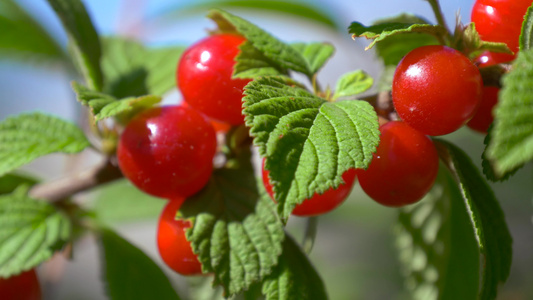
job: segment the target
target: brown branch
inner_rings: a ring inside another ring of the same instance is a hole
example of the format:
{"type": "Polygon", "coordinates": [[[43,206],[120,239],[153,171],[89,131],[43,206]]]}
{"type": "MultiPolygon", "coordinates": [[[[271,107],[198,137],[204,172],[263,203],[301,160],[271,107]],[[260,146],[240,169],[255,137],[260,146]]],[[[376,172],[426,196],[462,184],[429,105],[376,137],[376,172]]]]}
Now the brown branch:
{"type": "Polygon", "coordinates": [[[96,166],[90,169],[56,180],[36,185],[29,192],[30,197],[38,199],[42,199],[49,202],[58,202],[69,197],[102,184],[110,182],[123,177],[123,176],[118,167],[114,165],[111,162],[107,161],[104,163],[96,166]]]}

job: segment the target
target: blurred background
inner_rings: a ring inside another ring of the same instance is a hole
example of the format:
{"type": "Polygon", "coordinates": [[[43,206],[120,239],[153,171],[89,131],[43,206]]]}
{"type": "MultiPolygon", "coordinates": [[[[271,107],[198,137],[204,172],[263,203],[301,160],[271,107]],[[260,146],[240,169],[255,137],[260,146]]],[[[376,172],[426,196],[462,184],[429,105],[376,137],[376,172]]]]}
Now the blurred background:
{"type": "MultiPolygon", "coordinates": [[[[363,39],[352,40],[346,29],[353,20],[367,25],[378,19],[409,12],[435,22],[430,6],[424,0],[385,0],[363,1],[332,0],[264,1],[104,0],[85,0],[85,4],[100,35],[121,35],[137,39],[149,46],[188,45],[206,36],[206,29],[215,28],[215,24],[204,16],[209,7],[220,7],[247,19],[284,41],[328,41],[336,47],[336,54],[320,73],[319,80],[323,86],[333,86],[340,74],[357,69],[363,69],[377,79],[383,70],[383,65],[372,50],[363,51],[368,42],[363,39]],[[261,5],[268,2],[281,4],[268,9],[261,5]],[[283,4],[291,3],[298,8],[290,11],[283,4]]],[[[80,123],[81,109],[70,86],[70,81],[77,77],[65,58],[67,38],[57,18],[46,1],[28,0],[1,0],[0,5],[0,121],[13,114],[29,111],[41,111],[80,123]],[[41,30],[41,43],[24,45],[17,49],[10,48],[17,36],[13,33],[14,27],[21,24],[41,30]]],[[[315,246],[310,257],[324,280],[331,299],[409,299],[409,295],[405,292],[392,232],[397,218],[397,210],[380,206],[365,196],[357,184],[351,196],[340,208],[320,218],[315,246]]],[[[110,223],[131,242],[143,250],[164,268],[184,299],[217,299],[199,289],[188,289],[189,285],[209,288],[210,283],[200,280],[188,280],[170,271],[159,259],[155,243],[156,221],[165,202],[141,195],[126,182],[121,181],[79,198],[97,208],[102,218],[110,223]]],[[[533,299],[533,260],[532,195],[533,169],[529,164],[506,182],[492,185],[503,208],[514,239],[514,257],[510,278],[502,288],[498,299],[533,299]]],[[[75,246],[73,260],[68,262],[61,256],[42,266],[39,271],[47,299],[105,299],[104,288],[100,280],[99,250],[93,239],[89,235],[75,246]]],[[[99,159],[89,151],[76,159],[55,154],[39,160],[24,168],[47,180],[54,179],[92,164],[99,159]]],[[[453,141],[466,150],[479,167],[484,137],[465,128],[444,138],[453,141]]],[[[441,3],[448,25],[452,28],[459,14],[463,23],[469,22],[473,0],[448,0],[441,3]]],[[[301,239],[305,225],[304,220],[294,217],[289,224],[289,229],[297,240],[301,239]]],[[[179,91],[173,90],[165,98],[166,104],[180,101],[179,91]]]]}

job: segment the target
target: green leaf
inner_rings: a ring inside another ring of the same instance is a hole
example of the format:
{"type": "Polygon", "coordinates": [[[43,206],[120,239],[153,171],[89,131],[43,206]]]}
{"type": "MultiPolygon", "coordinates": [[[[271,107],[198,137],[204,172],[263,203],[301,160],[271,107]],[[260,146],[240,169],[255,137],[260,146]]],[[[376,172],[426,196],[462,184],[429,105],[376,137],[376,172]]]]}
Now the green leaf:
{"type": "Polygon", "coordinates": [[[123,99],[110,103],[101,109],[98,114],[95,115],[96,121],[106,118],[119,115],[124,117],[128,112],[128,119],[130,118],[138,112],[144,109],[152,106],[160,102],[162,98],[158,96],[148,95],[135,98],[136,97],[131,97],[123,99]]]}
{"type": "Polygon", "coordinates": [[[246,38],[250,44],[264,55],[264,56],[273,61],[282,68],[296,71],[304,74],[311,78],[313,73],[307,61],[300,52],[290,45],[283,42],[251,23],[241,18],[221,10],[211,10],[208,17],[215,21],[222,31],[238,32],[246,38]]]}
{"type": "Polygon", "coordinates": [[[499,94],[499,102],[494,111],[494,120],[490,142],[485,152],[485,157],[490,160],[492,166],[497,177],[503,177],[504,175],[517,169],[527,162],[533,160],[533,93],[531,93],[533,86],[533,50],[527,50],[525,51],[520,51],[517,58],[513,64],[512,70],[502,78],[502,83],[503,87],[499,94]]]}
{"type": "Polygon", "coordinates": [[[517,172],[520,169],[518,168],[506,173],[505,175],[501,176],[495,173],[495,170],[493,166],[491,161],[487,157],[487,146],[491,143],[492,135],[492,125],[491,125],[486,136],[485,135],[484,143],[486,147],[485,150],[482,154],[482,171],[485,176],[489,181],[498,182],[502,182],[507,180],[517,172]]]}
{"type": "Polygon", "coordinates": [[[102,259],[106,291],[110,299],[115,300],[123,300],[136,299],[143,300],[160,299],[179,300],[179,297],[166,276],[156,263],[139,249],[109,229],[103,229],[100,233],[100,243],[103,255],[102,259]]]}
{"type": "Polygon", "coordinates": [[[237,63],[234,68],[233,78],[237,78],[250,79],[266,76],[288,75],[288,71],[272,60],[267,57],[260,51],[254,47],[251,43],[247,41],[240,46],[240,52],[235,59],[237,63]]]}
{"type": "Polygon", "coordinates": [[[89,142],[83,133],[76,125],[57,118],[39,113],[28,113],[10,117],[0,123],[0,176],[5,174],[15,169],[40,157],[55,152],[70,153],[77,153],[89,146],[89,142]]]}
{"type": "MultiPolygon", "coordinates": [[[[412,34],[392,35],[376,44],[376,51],[379,57],[383,59],[385,66],[393,66],[395,71],[396,66],[405,55],[416,48],[427,45],[434,45],[438,44],[438,40],[433,35],[425,33],[410,33],[412,34]]],[[[402,14],[393,17],[376,21],[373,25],[395,22],[395,23],[418,24],[430,24],[427,20],[411,14],[402,14]]],[[[390,86],[387,85],[387,90],[390,90],[390,86]]]]}
{"type": "Polygon", "coordinates": [[[122,99],[117,99],[107,94],[94,91],[74,81],[72,81],[72,87],[77,95],[78,101],[84,105],[90,107],[96,122],[106,118],[116,116],[122,120],[130,119],[133,116],[138,112],[154,105],[160,102],[162,98],[158,96],[150,95],[135,97],[129,97],[122,99]]]}
{"type": "Polygon", "coordinates": [[[160,215],[166,202],[160,198],[152,197],[147,194],[142,192],[127,180],[123,179],[103,186],[99,189],[95,191],[97,194],[95,203],[93,208],[100,221],[108,223],[138,221],[144,219],[155,219],[160,215]]]}
{"type": "Polygon", "coordinates": [[[473,228],[462,197],[455,183],[448,172],[441,168],[435,184],[430,192],[419,203],[401,208],[399,216],[399,222],[395,229],[398,253],[406,279],[406,286],[411,292],[411,299],[427,300],[436,299],[453,299],[458,295],[465,299],[476,299],[479,287],[479,264],[480,256],[473,228]]]}
{"type": "Polygon", "coordinates": [[[368,27],[358,22],[352,22],[348,29],[352,36],[352,38],[363,37],[374,40],[366,48],[367,50],[373,47],[375,44],[395,35],[411,33],[421,33],[430,34],[436,36],[440,36],[445,35],[446,29],[439,25],[423,24],[415,24],[396,22],[384,23],[368,26],[368,27]]]}
{"type": "Polygon", "coordinates": [[[23,185],[30,186],[36,184],[39,180],[33,177],[24,174],[14,173],[8,173],[0,177],[0,195],[7,194],[12,192],[20,186],[23,185]]]}
{"type": "Polygon", "coordinates": [[[0,58],[13,58],[27,61],[27,59],[48,60],[66,60],[66,56],[56,40],[29,14],[13,0],[4,0],[0,2],[0,33],[0,51],[2,54],[0,58]]]}
{"type": "Polygon", "coordinates": [[[339,23],[339,18],[330,13],[326,13],[326,10],[322,7],[316,7],[309,2],[301,1],[287,1],[265,0],[210,0],[206,1],[191,1],[172,9],[167,9],[164,13],[173,19],[185,15],[189,15],[194,12],[203,11],[214,7],[223,8],[243,8],[256,9],[262,12],[266,11],[270,11],[274,13],[282,13],[306,19],[333,28],[339,28],[343,25],[339,23]]]}
{"type": "Polygon", "coordinates": [[[457,147],[445,141],[434,139],[435,143],[442,161],[447,166],[455,180],[466,205],[469,216],[474,227],[476,238],[481,252],[484,256],[483,276],[480,294],[480,299],[495,299],[497,294],[497,288],[500,283],[505,282],[509,275],[512,258],[512,239],[505,220],[504,214],[493,192],[488,184],[467,155],[457,147]]]}
{"type": "Polygon", "coordinates": [[[366,168],[371,160],[379,141],[379,133],[376,113],[371,105],[363,101],[344,101],[329,103],[305,90],[288,84],[283,79],[271,77],[254,80],[245,87],[245,95],[243,103],[246,124],[250,129],[250,133],[259,149],[261,156],[266,156],[265,168],[270,171],[270,177],[273,184],[280,216],[284,219],[288,218],[294,207],[317,192],[322,193],[328,189],[339,185],[342,180],[341,175],[350,168],[366,168]]]}
{"type": "Polygon", "coordinates": [[[365,72],[361,70],[357,70],[352,72],[344,74],[337,82],[335,92],[334,98],[354,96],[362,93],[366,91],[372,87],[373,83],[373,78],[371,77],[365,72]]]}
{"type": "Polygon", "coordinates": [[[522,25],[521,34],[519,38],[520,50],[521,51],[527,50],[531,49],[531,46],[533,38],[533,6],[529,7],[524,17],[524,21],[522,25]]]}
{"type": "Polygon", "coordinates": [[[38,201],[27,196],[24,194],[16,192],[0,196],[0,277],[7,277],[35,267],[47,260],[69,240],[71,229],[71,223],[67,216],[59,211],[53,206],[43,201],[38,201]]]}
{"type": "Polygon", "coordinates": [[[187,232],[187,237],[202,264],[203,271],[214,273],[214,284],[223,286],[226,296],[230,296],[247,289],[255,283],[259,282],[270,273],[278,261],[278,257],[282,251],[282,243],[284,236],[283,226],[276,214],[274,203],[266,197],[260,199],[253,169],[250,163],[250,153],[246,153],[239,161],[235,169],[224,168],[215,170],[207,186],[197,194],[186,201],[179,210],[182,216],[191,220],[194,225],[187,232]]]}
{"type": "Polygon", "coordinates": [[[501,43],[491,42],[482,41],[480,36],[475,27],[475,23],[470,23],[465,29],[461,47],[467,48],[470,52],[470,58],[473,59],[481,53],[485,51],[495,52],[499,53],[514,54],[505,43],[501,43]]]}
{"type": "Polygon", "coordinates": [[[103,91],[117,98],[136,97],[150,94],[153,95],[161,96],[176,86],[176,67],[185,47],[171,47],[150,49],[145,47],[137,41],[116,37],[109,37],[102,40],[103,53],[101,64],[106,79],[103,91]]]}
{"type": "Polygon", "coordinates": [[[335,50],[334,46],[328,43],[321,43],[317,42],[313,43],[294,43],[290,45],[302,54],[307,63],[312,74],[317,73],[330,58],[334,54],[335,50]]]}
{"type": "Polygon", "coordinates": [[[101,51],[99,38],[88,13],[80,0],[47,0],[60,19],[69,37],[70,46],[73,55],[74,61],[90,88],[99,91],[101,90],[103,83],[103,77],[100,65],[101,51]]]}
{"type": "Polygon", "coordinates": [[[306,256],[300,248],[290,236],[286,236],[283,245],[283,252],[279,259],[279,263],[273,271],[265,280],[263,284],[262,291],[267,300],[317,300],[328,299],[325,287],[323,282],[319,275],[306,256]]]}

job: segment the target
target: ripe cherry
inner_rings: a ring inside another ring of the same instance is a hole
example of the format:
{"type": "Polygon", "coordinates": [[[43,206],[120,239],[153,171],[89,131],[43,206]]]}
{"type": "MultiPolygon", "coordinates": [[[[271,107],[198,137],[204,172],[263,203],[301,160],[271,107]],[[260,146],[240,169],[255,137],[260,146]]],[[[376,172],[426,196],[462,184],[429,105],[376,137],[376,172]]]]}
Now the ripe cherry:
{"type": "Polygon", "coordinates": [[[439,164],[437,152],[433,143],[428,137],[404,123],[399,121],[392,121],[380,126],[381,138],[380,143],[367,170],[358,169],[357,174],[360,185],[367,195],[379,203],[386,206],[398,207],[417,202],[430,190],[437,176],[439,164]]]}
{"type": "Polygon", "coordinates": [[[484,86],[483,89],[482,101],[475,115],[467,124],[468,127],[479,132],[486,134],[494,118],[492,113],[494,106],[498,103],[498,98],[499,88],[492,86],[484,86]]]}
{"type": "MultiPolygon", "coordinates": [[[[351,169],[343,173],[342,178],[344,182],[336,189],[330,188],[322,194],[315,193],[311,198],[305,200],[294,208],[292,212],[293,215],[302,216],[312,216],[324,214],[334,209],[344,202],[349,195],[356,180],[356,173],[355,169],[351,169]]],[[[263,183],[268,194],[274,199],[273,187],[269,178],[269,171],[264,168],[265,160],[263,158],[262,167],[262,175],[263,183]]]]}
{"type": "Polygon", "coordinates": [[[492,66],[501,63],[505,63],[514,60],[515,56],[503,53],[498,53],[486,51],[484,51],[484,52],[474,59],[475,64],[480,68],[492,66]]]}
{"type": "Polygon", "coordinates": [[[192,109],[179,106],[165,106],[152,108],[138,115],[128,123],[120,138],[117,151],[117,155],[119,166],[124,176],[144,192],[159,197],[169,198],[190,196],[202,189],[209,179],[213,168],[212,160],[216,150],[217,144],[215,132],[212,126],[204,116],[192,109]]]}
{"type": "Polygon", "coordinates": [[[164,262],[173,270],[183,275],[198,275],[202,274],[201,264],[198,259],[197,255],[193,251],[190,243],[186,237],[186,230],[192,226],[188,220],[176,219],[176,214],[185,199],[183,198],[178,198],[169,201],[162,213],[159,220],[157,236],[157,244],[160,255],[164,262]]]}
{"type": "Polygon", "coordinates": [[[32,269],[30,270],[8,278],[0,278],[0,299],[11,300],[38,300],[42,299],[41,291],[38,279],[35,271],[36,270],[32,269]]]}
{"type": "Polygon", "coordinates": [[[479,32],[481,38],[486,41],[506,43],[511,50],[516,53],[519,49],[519,36],[526,11],[532,4],[532,0],[477,0],[473,7],[471,15],[471,21],[475,23],[477,31],[479,32]]]}
{"type": "Polygon", "coordinates": [[[206,38],[189,47],[183,54],[178,65],[177,74],[177,84],[186,102],[196,109],[210,117],[234,125],[244,124],[244,117],[242,113],[242,95],[244,86],[251,80],[247,79],[232,79],[233,68],[235,64],[234,60],[240,51],[238,47],[246,40],[242,36],[230,34],[218,34],[206,38]]]}
{"type": "Polygon", "coordinates": [[[428,135],[443,135],[453,132],[465,124],[474,114],[479,104],[481,97],[482,78],[478,69],[468,58],[461,53],[449,47],[436,45],[430,45],[414,49],[403,58],[398,65],[393,78],[392,95],[394,106],[399,116],[410,126],[428,135]]]}

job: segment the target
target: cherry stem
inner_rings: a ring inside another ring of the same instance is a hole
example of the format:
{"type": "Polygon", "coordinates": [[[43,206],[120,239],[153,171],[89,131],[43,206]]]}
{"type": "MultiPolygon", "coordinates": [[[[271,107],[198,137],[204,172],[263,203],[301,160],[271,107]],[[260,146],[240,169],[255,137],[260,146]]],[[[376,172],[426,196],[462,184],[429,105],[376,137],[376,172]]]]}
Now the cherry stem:
{"type": "Polygon", "coordinates": [[[322,91],[322,90],[317,78],[317,74],[316,73],[311,77],[309,78],[311,82],[313,87],[313,91],[315,95],[319,95],[322,91]]]}
{"type": "Polygon", "coordinates": [[[317,232],[318,224],[318,216],[315,216],[307,218],[307,221],[304,235],[302,243],[302,248],[305,253],[308,254],[310,253],[314,245],[315,240],[317,232]]]}
{"type": "Polygon", "coordinates": [[[113,181],[123,177],[122,172],[114,165],[109,161],[107,161],[102,164],[97,165],[89,169],[54,181],[38,184],[31,188],[29,193],[30,197],[44,200],[51,203],[55,203],[63,201],[63,200],[80,192],[85,191],[105,183],[113,181]]]}
{"type": "Polygon", "coordinates": [[[451,35],[448,27],[443,16],[441,8],[438,0],[427,0],[430,5],[431,6],[435,16],[438,24],[443,27],[446,31],[446,35],[444,40],[442,37],[438,36],[439,42],[444,45],[446,44],[446,40],[449,41],[451,40],[451,35]]]}

